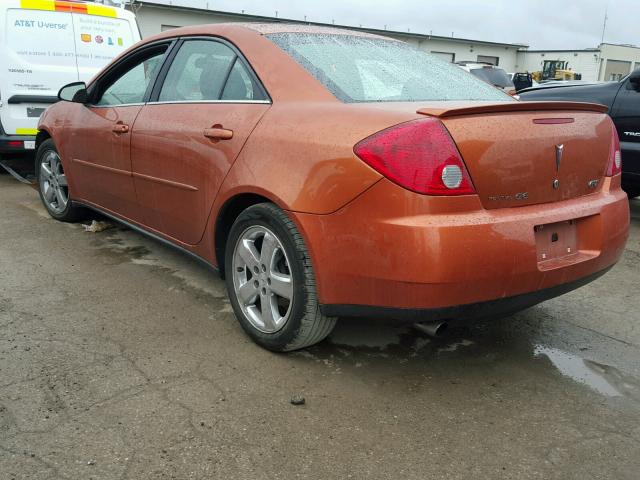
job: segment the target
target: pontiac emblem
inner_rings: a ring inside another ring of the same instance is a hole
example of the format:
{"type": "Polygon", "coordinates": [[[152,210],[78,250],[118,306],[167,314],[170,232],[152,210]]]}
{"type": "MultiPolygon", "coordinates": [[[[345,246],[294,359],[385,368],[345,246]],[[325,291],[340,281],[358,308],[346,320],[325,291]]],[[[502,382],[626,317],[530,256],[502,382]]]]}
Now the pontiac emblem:
{"type": "MultiPolygon", "coordinates": [[[[556,170],[558,174],[561,164],[564,150],[564,146],[563,144],[559,144],[555,146],[556,152],[556,170]]],[[[554,189],[559,189],[560,183],[558,178],[554,179],[553,184],[552,184],[554,189]]]]}
{"type": "Polygon", "coordinates": [[[558,144],[560,145],[556,145],[556,165],[557,171],[558,173],[561,165],[564,149],[564,145],[562,144],[558,144]]]}

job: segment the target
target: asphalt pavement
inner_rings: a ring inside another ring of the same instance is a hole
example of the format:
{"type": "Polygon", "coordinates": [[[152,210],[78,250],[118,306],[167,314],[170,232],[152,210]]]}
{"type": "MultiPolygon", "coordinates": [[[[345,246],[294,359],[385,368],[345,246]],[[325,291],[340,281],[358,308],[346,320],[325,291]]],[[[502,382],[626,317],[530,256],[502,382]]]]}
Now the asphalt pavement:
{"type": "Polygon", "coordinates": [[[257,347],[244,335],[234,317],[220,278],[187,256],[118,225],[99,232],[87,232],[82,224],[65,224],[49,219],[34,189],[0,173],[0,479],[9,479],[472,479],[639,479],[640,467],[640,201],[633,201],[631,236],[624,257],[610,273],[586,287],[507,318],[453,328],[444,338],[432,339],[415,329],[367,320],[342,319],[329,339],[318,346],[290,354],[274,354],[257,347]],[[292,405],[292,397],[304,397],[304,405],[292,405]]]}

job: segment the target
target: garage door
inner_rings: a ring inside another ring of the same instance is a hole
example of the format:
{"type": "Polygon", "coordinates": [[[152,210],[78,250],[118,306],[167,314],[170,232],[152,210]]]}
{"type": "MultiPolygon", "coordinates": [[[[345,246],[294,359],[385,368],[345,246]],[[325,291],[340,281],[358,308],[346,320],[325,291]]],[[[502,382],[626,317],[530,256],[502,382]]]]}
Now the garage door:
{"type": "Polygon", "coordinates": [[[496,66],[500,65],[499,64],[499,57],[492,56],[478,55],[476,60],[480,63],[487,63],[496,66]]]}
{"type": "Polygon", "coordinates": [[[630,73],[631,69],[631,62],[626,61],[612,60],[607,60],[604,79],[606,81],[617,81],[630,73]]]}
{"type": "Polygon", "coordinates": [[[455,54],[446,52],[430,51],[431,54],[436,56],[441,59],[451,63],[455,62],[455,54]]]}

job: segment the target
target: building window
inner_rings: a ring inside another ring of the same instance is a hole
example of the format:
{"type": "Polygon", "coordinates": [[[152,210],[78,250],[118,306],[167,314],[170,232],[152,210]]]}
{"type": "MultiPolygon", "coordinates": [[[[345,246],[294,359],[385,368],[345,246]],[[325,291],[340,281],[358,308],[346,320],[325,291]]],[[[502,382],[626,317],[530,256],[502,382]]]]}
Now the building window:
{"type": "Polygon", "coordinates": [[[499,57],[490,56],[482,55],[478,55],[476,60],[480,63],[487,63],[496,66],[500,65],[499,64],[499,57]]]}

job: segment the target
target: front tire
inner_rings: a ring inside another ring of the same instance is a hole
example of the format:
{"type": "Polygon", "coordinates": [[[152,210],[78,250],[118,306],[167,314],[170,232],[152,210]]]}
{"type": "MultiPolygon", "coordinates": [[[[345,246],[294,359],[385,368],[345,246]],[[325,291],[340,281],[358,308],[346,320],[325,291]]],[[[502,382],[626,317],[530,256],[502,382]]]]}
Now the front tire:
{"type": "Polygon", "coordinates": [[[74,205],[69,194],[68,184],[60,156],[52,139],[47,139],[39,146],[36,156],[36,163],[35,167],[39,193],[42,202],[48,212],[54,219],[65,222],[76,222],[83,219],[85,212],[82,208],[74,205]]]}
{"type": "Polygon", "coordinates": [[[335,317],[325,317],[320,311],[315,285],[315,277],[309,255],[301,235],[294,224],[284,211],[269,203],[262,203],[248,208],[238,216],[232,227],[226,244],[225,257],[226,284],[233,309],[239,322],[247,334],[259,345],[269,350],[281,352],[301,349],[320,342],[331,332],[336,322],[335,317]]]}

